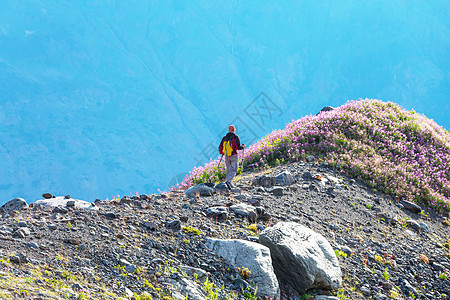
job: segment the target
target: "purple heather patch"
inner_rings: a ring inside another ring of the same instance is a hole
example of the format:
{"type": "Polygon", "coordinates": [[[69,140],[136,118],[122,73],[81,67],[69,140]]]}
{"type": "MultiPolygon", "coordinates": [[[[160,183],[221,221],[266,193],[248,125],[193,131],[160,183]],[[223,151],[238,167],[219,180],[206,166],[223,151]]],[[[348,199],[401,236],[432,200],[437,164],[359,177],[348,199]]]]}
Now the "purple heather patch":
{"type": "MultiPolygon", "coordinates": [[[[304,160],[308,155],[313,155],[332,166],[340,168],[350,176],[360,179],[370,186],[391,195],[426,205],[440,211],[445,210],[450,211],[450,133],[426,117],[413,111],[408,111],[393,103],[370,99],[350,101],[335,110],[314,116],[306,116],[287,125],[285,129],[272,132],[248,148],[243,159],[244,166],[257,163],[260,168],[267,168],[284,162],[304,160]]],[[[200,167],[194,168],[177,188],[184,189],[201,182],[216,182],[224,178],[226,170],[223,163],[218,167],[219,158],[200,167]]]]}

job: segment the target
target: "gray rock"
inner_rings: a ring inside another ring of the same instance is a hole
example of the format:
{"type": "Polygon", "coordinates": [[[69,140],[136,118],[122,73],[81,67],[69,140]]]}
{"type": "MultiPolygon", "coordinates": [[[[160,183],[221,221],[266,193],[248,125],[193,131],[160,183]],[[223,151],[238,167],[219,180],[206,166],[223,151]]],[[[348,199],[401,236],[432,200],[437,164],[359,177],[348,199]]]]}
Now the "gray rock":
{"type": "Polygon", "coordinates": [[[187,278],[182,278],[178,281],[174,280],[169,280],[169,281],[172,285],[179,293],[175,293],[172,295],[174,299],[181,300],[205,300],[207,299],[201,287],[195,282],[194,281],[187,278]]]}
{"type": "Polygon", "coordinates": [[[274,187],[268,191],[270,193],[274,195],[275,196],[282,196],[283,194],[284,189],[281,187],[274,187]]]}
{"type": "Polygon", "coordinates": [[[129,204],[133,201],[132,200],[130,196],[125,196],[120,199],[120,203],[125,204],[129,204]]]}
{"type": "Polygon", "coordinates": [[[207,209],[206,214],[208,217],[213,218],[217,220],[226,220],[228,217],[229,211],[227,207],[222,206],[219,206],[215,207],[211,207],[207,209]]]}
{"type": "Polygon", "coordinates": [[[203,183],[199,184],[198,184],[190,188],[185,191],[185,195],[188,197],[207,196],[211,196],[215,193],[214,186],[213,184],[211,188],[211,186],[203,183]]]}
{"type": "Polygon", "coordinates": [[[295,181],[292,175],[289,171],[285,171],[276,176],[276,184],[278,185],[287,186],[291,185],[295,183],[295,181]]]}
{"type": "Polygon", "coordinates": [[[14,263],[20,264],[22,263],[26,263],[27,261],[27,257],[25,255],[21,254],[16,254],[18,255],[14,255],[10,257],[10,261],[14,263]]]}
{"type": "Polygon", "coordinates": [[[190,267],[192,266],[181,265],[180,268],[181,272],[186,272],[187,275],[190,275],[195,277],[203,283],[206,279],[207,277],[207,273],[205,270],[198,268],[190,267]]]}
{"type": "Polygon", "coordinates": [[[140,194],[142,195],[139,195],[140,200],[141,200],[145,201],[150,199],[150,197],[149,196],[145,194],[140,194]]]}
{"type": "Polygon", "coordinates": [[[67,209],[63,207],[58,206],[53,209],[53,213],[59,213],[64,214],[68,213],[68,210],[67,209]]]}
{"type": "Polygon", "coordinates": [[[304,179],[312,179],[313,177],[311,173],[312,172],[307,171],[303,173],[302,176],[304,179]]]}
{"type": "Polygon", "coordinates": [[[254,185],[265,187],[269,187],[275,185],[276,183],[276,178],[273,176],[264,175],[258,178],[254,181],[254,185]]]}
{"type": "Polygon", "coordinates": [[[13,232],[13,229],[10,227],[5,225],[1,225],[3,226],[0,226],[0,230],[5,231],[11,233],[13,232]]]}
{"type": "Polygon", "coordinates": [[[166,222],[166,228],[170,229],[174,231],[178,231],[181,230],[181,221],[178,219],[173,219],[175,220],[170,220],[166,222]]]}
{"type": "Polygon", "coordinates": [[[80,238],[75,237],[73,238],[68,238],[64,239],[64,242],[72,245],[80,245],[82,243],[80,238]]]}
{"type": "Polygon", "coordinates": [[[418,205],[409,201],[400,201],[400,202],[406,209],[416,213],[420,213],[422,210],[422,208],[418,205]]]}
{"type": "Polygon", "coordinates": [[[341,184],[335,184],[334,188],[338,190],[342,190],[346,189],[345,185],[341,184]]]}
{"type": "Polygon", "coordinates": [[[328,181],[332,183],[333,184],[338,184],[342,182],[342,180],[336,177],[330,175],[326,175],[325,177],[327,180],[328,181]]]}
{"type": "Polygon", "coordinates": [[[28,205],[24,199],[20,198],[16,198],[7,202],[3,205],[0,208],[0,212],[4,212],[9,213],[15,211],[19,211],[23,209],[28,208],[28,205]]]}
{"type": "Polygon", "coordinates": [[[115,213],[111,212],[108,212],[103,215],[108,219],[114,219],[118,217],[115,213]]]}
{"type": "Polygon", "coordinates": [[[103,201],[99,199],[95,199],[93,203],[97,205],[102,205],[106,203],[106,201],[103,201]]]}
{"type": "Polygon", "coordinates": [[[236,195],[234,198],[237,200],[244,202],[246,202],[248,198],[248,196],[244,194],[239,194],[241,195],[236,195]]]}
{"type": "Polygon", "coordinates": [[[263,199],[263,197],[258,195],[253,196],[250,200],[249,198],[248,203],[254,206],[259,206],[261,202],[263,199]]]}
{"type": "Polygon", "coordinates": [[[267,228],[260,233],[260,243],[270,248],[274,267],[276,273],[279,278],[284,280],[300,293],[312,288],[333,289],[339,288],[342,284],[342,276],[338,260],[332,247],[324,237],[308,228],[293,222],[280,222],[274,226],[267,228]]]}
{"type": "Polygon", "coordinates": [[[432,267],[436,270],[438,271],[442,271],[447,268],[444,267],[444,266],[438,263],[433,263],[432,267]]]}
{"type": "Polygon", "coordinates": [[[399,222],[396,215],[390,212],[382,212],[377,215],[381,218],[379,219],[384,219],[384,223],[385,222],[388,224],[394,225],[394,226],[399,223],[399,222]]]}
{"type": "Polygon", "coordinates": [[[30,235],[31,234],[30,229],[26,228],[28,227],[22,227],[24,228],[20,228],[14,232],[13,231],[12,237],[17,238],[24,238],[30,235]]]}
{"type": "Polygon", "coordinates": [[[322,108],[316,115],[319,115],[320,113],[327,112],[334,110],[334,108],[330,106],[326,106],[322,108]]]}
{"type": "Polygon", "coordinates": [[[336,249],[342,251],[348,255],[349,257],[353,252],[353,251],[350,247],[341,245],[337,245],[336,249]]]}
{"type": "Polygon", "coordinates": [[[233,205],[229,207],[229,210],[234,213],[238,216],[247,217],[251,222],[255,222],[257,219],[257,211],[255,207],[253,206],[241,203],[242,204],[233,205]]]}
{"type": "Polygon", "coordinates": [[[92,204],[94,203],[76,199],[67,199],[63,197],[54,197],[50,199],[41,199],[37,201],[33,204],[35,208],[51,207],[57,207],[66,208],[67,206],[67,202],[71,201],[75,201],[75,203],[74,207],[78,209],[97,210],[99,208],[92,204]]]}
{"type": "Polygon", "coordinates": [[[417,231],[420,231],[421,230],[421,226],[416,221],[412,220],[406,220],[406,224],[411,228],[417,231]]]}
{"type": "Polygon", "coordinates": [[[39,250],[39,248],[38,244],[37,244],[34,242],[29,242],[27,245],[27,247],[34,249],[39,250]]]}
{"type": "Polygon", "coordinates": [[[143,224],[143,225],[147,230],[154,231],[157,229],[157,224],[153,222],[149,221],[145,221],[143,224]]]}
{"type": "MultiPolygon", "coordinates": [[[[266,221],[270,220],[271,216],[270,214],[266,213],[264,207],[260,206],[258,206],[257,208],[256,206],[256,211],[258,219],[265,221],[266,221]]],[[[259,225],[258,226],[259,228],[259,225]]]]}
{"type": "Polygon", "coordinates": [[[127,265],[125,269],[128,273],[132,273],[137,269],[136,265],[132,264],[131,265],[127,265]]]}
{"type": "Polygon", "coordinates": [[[450,270],[450,263],[443,261],[438,262],[443,265],[446,269],[450,270]]]}
{"type": "Polygon", "coordinates": [[[20,221],[18,225],[20,226],[18,227],[27,227],[27,223],[24,221],[20,221]]]}
{"type": "Polygon", "coordinates": [[[159,258],[156,258],[152,260],[151,263],[154,264],[164,264],[164,261],[163,260],[159,258]]]}
{"type": "Polygon", "coordinates": [[[422,230],[426,232],[430,232],[430,230],[427,224],[423,222],[420,222],[419,224],[422,230]]]}
{"type": "Polygon", "coordinates": [[[126,267],[132,265],[130,262],[123,258],[120,258],[118,263],[119,263],[120,266],[124,266],[126,267]]]}
{"type": "Polygon", "coordinates": [[[75,205],[75,201],[73,200],[69,200],[69,202],[68,200],[66,204],[67,206],[68,207],[74,207],[75,205]]]}
{"type": "Polygon", "coordinates": [[[48,229],[52,230],[56,230],[57,229],[57,225],[53,224],[50,224],[46,227],[48,227],[48,229]]]}
{"type": "Polygon", "coordinates": [[[247,267],[251,272],[250,278],[256,283],[258,296],[263,297],[274,297],[278,299],[280,295],[280,291],[277,279],[273,271],[272,262],[269,249],[262,245],[242,240],[230,240],[206,239],[206,245],[217,254],[225,259],[231,264],[237,267],[247,267]]]}
{"type": "Polygon", "coordinates": [[[49,199],[53,198],[53,195],[50,193],[45,193],[41,196],[45,199],[49,199]]]}
{"type": "Polygon", "coordinates": [[[306,161],[309,162],[314,162],[315,157],[313,155],[309,155],[311,156],[306,157],[306,161]]]}
{"type": "Polygon", "coordinates": [[[364,295],[369,296],[371,295],[371,293],[370,289],[366,286],[362,286],[360,290],[361,290],[361,291],[364,295]]]}
{"type": "Polygon", "coordinates": [[[339,300],[339,298],[332,296],[320,295],[316,295],[314,298],[314,300],[339,300]]]}
{"type": "Polygon", "coordinates": [[[226,192],[230,191],[229,190],[227,186],[224,182],[220,182],[222,183],[219,183],[214,187],[215,191],[221,193],[226,192]]]}
{"type": "Polygon", "coordinates": [[[415,298],[418,298],[419,296],[419,295],[416,289],[406,280],[404,280],[403,283],[403,291],[407,294],[414,294],[415,298]]]}
{"type": "Polygon", "coordinates": [[[72,290],[77,291],[81,291],[86,289],[80,284],[78,283],[76,283],[71,286],[72,290]]]}

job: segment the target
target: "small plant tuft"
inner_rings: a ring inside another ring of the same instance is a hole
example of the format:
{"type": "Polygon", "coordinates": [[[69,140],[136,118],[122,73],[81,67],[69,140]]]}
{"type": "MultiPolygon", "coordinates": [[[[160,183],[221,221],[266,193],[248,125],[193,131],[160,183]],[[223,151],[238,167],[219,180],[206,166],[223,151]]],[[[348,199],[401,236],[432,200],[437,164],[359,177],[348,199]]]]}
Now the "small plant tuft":
{"type": "Polygon", "coordinates": [[[200,235],[201,233],[201,231],[200,230],[190,226],[186,226],[188,227],[183,227],[181,228],[183,232],[187,234],[191,234],[200,235]]]}
{"type": "Polygon", "coordinates": [[[245,280],[247,279],[251,276],[251,272],[248,268],[244,267],[238,267],[237,269],[238,273],[241,277],[241,278],[245,280]]]}

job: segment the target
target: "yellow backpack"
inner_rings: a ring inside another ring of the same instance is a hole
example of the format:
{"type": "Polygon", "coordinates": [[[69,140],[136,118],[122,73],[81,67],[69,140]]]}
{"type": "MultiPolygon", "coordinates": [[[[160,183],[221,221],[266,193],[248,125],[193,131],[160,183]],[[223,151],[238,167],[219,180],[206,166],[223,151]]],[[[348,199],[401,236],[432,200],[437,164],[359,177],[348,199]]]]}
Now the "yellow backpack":
{"type": "Polygon", "coordinates": [[[232,139],[228,140],[224,140],[223,145],[223,150],[225,157],[228,157],[232,155],[234,148],[233,150],[232,143],[232,139]]]}

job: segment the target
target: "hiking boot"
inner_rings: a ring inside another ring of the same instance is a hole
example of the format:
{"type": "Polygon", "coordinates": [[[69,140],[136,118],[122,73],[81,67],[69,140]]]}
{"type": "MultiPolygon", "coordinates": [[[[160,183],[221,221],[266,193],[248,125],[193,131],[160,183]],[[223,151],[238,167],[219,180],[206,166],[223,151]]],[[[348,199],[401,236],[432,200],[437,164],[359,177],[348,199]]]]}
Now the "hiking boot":
{"type": "Polygon", "coordinates": [[[228,189],[229,190],[233,189],[232,188],[231,182],[230,184],[227,180],[225,183],[228,189]]]}

